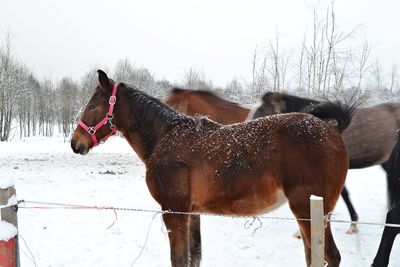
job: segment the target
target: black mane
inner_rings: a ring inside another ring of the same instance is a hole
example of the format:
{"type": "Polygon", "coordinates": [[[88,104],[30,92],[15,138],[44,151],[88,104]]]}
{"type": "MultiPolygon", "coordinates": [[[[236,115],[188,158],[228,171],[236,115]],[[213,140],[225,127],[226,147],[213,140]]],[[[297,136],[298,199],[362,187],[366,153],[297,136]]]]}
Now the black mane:
{"type": "Polygon", "coordinates": [[[281,94],[286,106],[287,112],[297,112],[301,111],[305,108],[309,106],[318,104],[321,102],[319,101],[311,99],[295,96],[293,95],[281,94]]]}
{"type": "Polygon", "coordinates": [[[160,100],[143,92],[134,86],[130,85],[125,87],[127,90],[127,95],[129,99],[130,104],[135,110],[140,109],[140,120],[146,120],[155,121],[161,126],[174,126],[178,122],[184,120],[189,120],[190,118],[176,111],[160,101],[160,100]]]}

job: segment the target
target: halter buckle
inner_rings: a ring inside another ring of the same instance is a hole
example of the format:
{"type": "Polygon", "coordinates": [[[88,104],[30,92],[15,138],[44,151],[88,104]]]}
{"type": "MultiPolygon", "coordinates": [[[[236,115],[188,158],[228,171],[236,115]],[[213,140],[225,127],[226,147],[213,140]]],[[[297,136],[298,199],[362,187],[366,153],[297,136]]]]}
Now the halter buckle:
{"type": "Polygon", "coordinates": [[[116,101],[116,96],[110,96],[109,100],[109,104],[111,105],[115,105],[116,101]]]}
{"type": "Polygon", "coordinates": [[[89,127],[87,131],[90,135],[92,135],[96,133],[96,131],[94,127],[89,127]]]}

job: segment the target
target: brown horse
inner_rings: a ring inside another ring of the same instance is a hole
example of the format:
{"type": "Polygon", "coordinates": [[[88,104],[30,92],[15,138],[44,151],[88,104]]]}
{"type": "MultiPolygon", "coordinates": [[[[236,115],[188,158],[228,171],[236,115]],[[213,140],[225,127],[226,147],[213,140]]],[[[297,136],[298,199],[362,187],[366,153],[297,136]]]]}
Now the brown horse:
{"type": "MultiPolygon", "coordinates": [[[[339,104],[329,103],[324,107],[331,109],[332,117],[339,123],[335,126],[309,114],[297,113],[274,116],[225,126],[201,117],[190,117],[177,112],[156,99],[138,90],[123,83],[116,84],[103,71],[99,70],[99,84],[85,109],[81,120],[74,132],[71,141],[71,146],[74,152],[84,155],[100,140],[109,136],[115,128],[121,132],[146,166],[146,183],[151,194],[164,211],[185,212],[185,214],[169,213],[163,214],[163,219],[168,231],[172,266],[200,266],[201,255],[200,213],[210,213],[243,216],[253,216],[267,212],[287,201],[296,218],[310,218],[309,198],[312,194],[324,197],[324,209],[327,214],[332,211],[341,192],[348,168],[348,155],[340,133],[349,125],[352,111],[339,104]]],[[[336,246],[328,223],[325,229],[325,257],[330,267],[339,266],[340,254],[336,246]]],[[[310,221],[298,220],[303,236],[307,266],[310,266],[310,221]]]]}
{"type": "Polygon", "coordinates": [[[208,91],[198,90],[192,90],[177,88],[175,88],[165,97],[164,102],[174,109],[189,116],[204,115],[216,122],[223,124],[230,124],[245,121],[248,115],[250,110],[232,102],[224,100],[213,93],[208,91]]]}
{"type": "MultiPolygon", "coordinates": [[[[356,110],[350,126],[344,131],[343,136],[344,141],[349,152],[349,169],[363,168],[381,164],[386,171],[386,162],[395,144],[395,131],[400,128],[400,103],[383,103],[374,106],[359,108],[356,110]]],[[[312,99],[299,97],[287,94],[272,92],[266,92],[262,98],[262,104],[254,112],[253,119],[256,118],[275,114],[304,111],[308,107],[315,105],[321,102],[312,99]]],[[[354,222],[358,220],[358,216],[350,200],[348,190],[344,187],[342,192],[342,196],[348,208],[352,221],[354,222]]],[[[358,232],[355,224],[353,223],[348,233],[358,232]]]]}

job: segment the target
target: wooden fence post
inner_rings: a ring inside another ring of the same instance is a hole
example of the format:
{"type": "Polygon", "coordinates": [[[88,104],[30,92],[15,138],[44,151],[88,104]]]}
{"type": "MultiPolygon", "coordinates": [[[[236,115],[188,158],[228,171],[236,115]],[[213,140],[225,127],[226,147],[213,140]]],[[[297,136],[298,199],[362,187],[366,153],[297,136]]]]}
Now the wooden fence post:
{"type": "Polygon", "coordinates": [[[19,252],[18,237],[17,228],[18,230],[17,211],[17,206],[16,191],[13,185],[7,185],[8,187],[4,188],[3,184],[0,184],[0,226],[6,233],[2,233],[4,240],[0,240],[0,267],[19,267],[20,265],[19,252]]]}
{"type": "Polygon", "coordinates": [[[324,221],[324,217],[323,198],[318,196],[310,195],[310,203],[311,225],[311,267],[325,267],[324,248],[324,228],[325,230],[324,221]]]}

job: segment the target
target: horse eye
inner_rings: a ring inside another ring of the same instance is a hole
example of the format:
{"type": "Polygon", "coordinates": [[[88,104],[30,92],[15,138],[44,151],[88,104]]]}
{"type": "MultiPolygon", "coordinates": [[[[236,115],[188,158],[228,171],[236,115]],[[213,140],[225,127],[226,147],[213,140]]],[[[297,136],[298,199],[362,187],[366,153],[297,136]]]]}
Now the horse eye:
{"type": "Polygon", "coordinates": [[[96,108],[97,107],[93,104],[91,104],[87,107],[91,110],[92,110],[96,108]]]}

